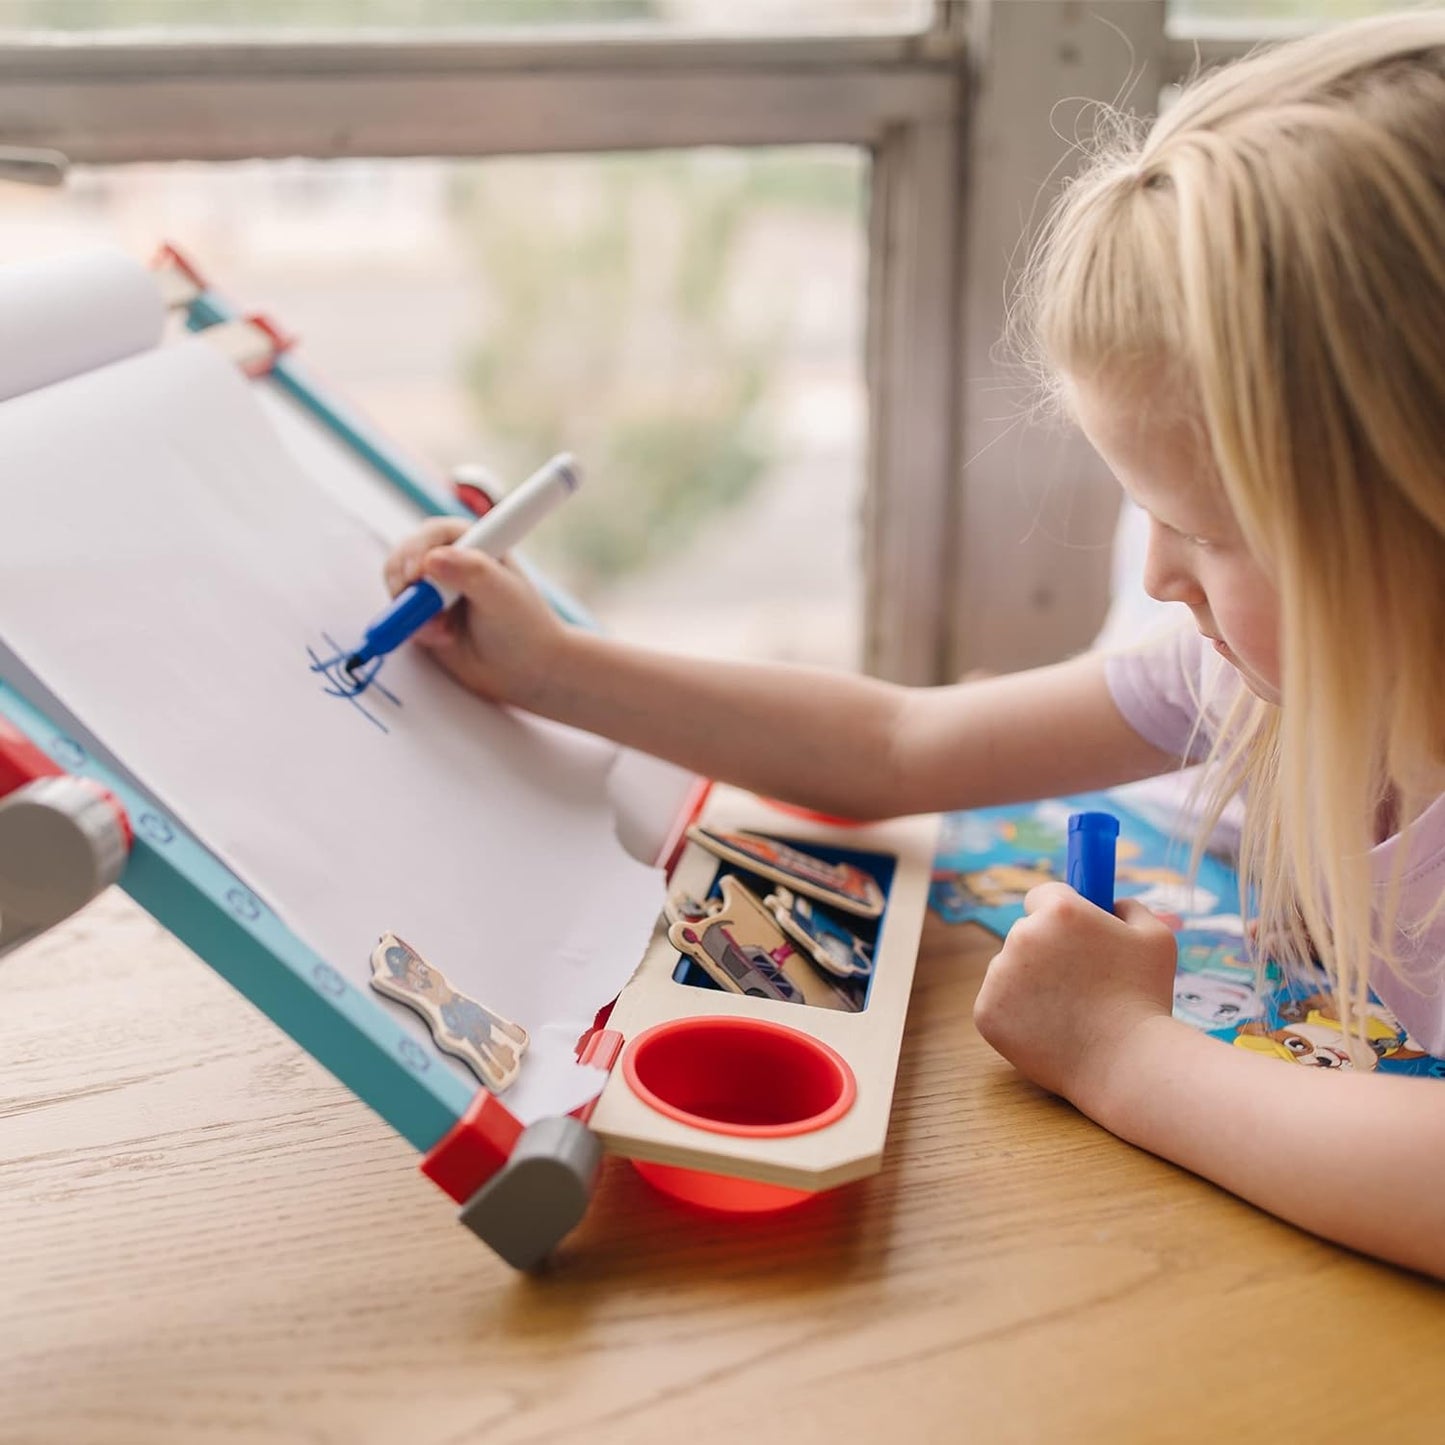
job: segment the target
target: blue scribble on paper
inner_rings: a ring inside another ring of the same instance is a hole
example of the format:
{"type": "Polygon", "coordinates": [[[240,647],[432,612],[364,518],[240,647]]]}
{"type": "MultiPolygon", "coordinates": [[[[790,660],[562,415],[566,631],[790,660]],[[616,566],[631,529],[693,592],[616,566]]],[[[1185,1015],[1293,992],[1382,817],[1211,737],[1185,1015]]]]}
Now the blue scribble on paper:
{"type": "Polygon", "coordinates": [[[326,656],[308,644],[309,670],[324,681],[323,691],[328,695],[345,699],[385,734],[390,730],[375,712],[361,701],[362,695],[369,693],[398,708],[402,705],[399,698],[380,683],[377,676],[385,660],[380,658],[354,674],[346,666],[347,653],[327,634],[323,633],[322,638],[330,652],[326,656]]]}

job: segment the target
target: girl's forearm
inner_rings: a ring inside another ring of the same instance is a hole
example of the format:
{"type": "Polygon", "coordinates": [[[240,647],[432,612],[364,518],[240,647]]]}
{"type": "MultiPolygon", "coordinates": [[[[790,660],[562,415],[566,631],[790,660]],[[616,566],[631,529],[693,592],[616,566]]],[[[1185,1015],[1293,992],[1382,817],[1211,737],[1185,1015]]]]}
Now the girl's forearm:
{"type": "Polygon", "coordinates": [[[1264,1058],[1224,1045],[1167,1016],[1143,1022],[1122,1045],[1104,1077],[1076,1103],[1096,1121],[1128,1141],[1195,1172],[1268,1211],[1317,1234],[1363,1252],[1445,1279],[1445,1088],[1437,1081],[1315,1069],[1264,1058]]]}
{"type": "Polygon", "coordinates": [[[1120,714],[1108,691],[1102,658],[1092,656],[974,684],[929,688],[900,686],[865,677],[797,666],[697,659],[660,653],[590,632],[566,633],[559,655],[521,702],[529,709],[678,763],[710,777],[824,811],[861,819],[966,807],[1094,789],[1151,775],[1178,764],[1140,737],[1120,714]]]}
{"type": "Polygon", "coordinates": [[[677,763],[709,777],[826,812],[862,819],[922,810],[906,793],[896,746],[907,689],[866,677],[783,665],[709,660],[656,652],[596,634],[575,632],[565,640],[566,657],[524,701],[530,710],[677,763]]]}

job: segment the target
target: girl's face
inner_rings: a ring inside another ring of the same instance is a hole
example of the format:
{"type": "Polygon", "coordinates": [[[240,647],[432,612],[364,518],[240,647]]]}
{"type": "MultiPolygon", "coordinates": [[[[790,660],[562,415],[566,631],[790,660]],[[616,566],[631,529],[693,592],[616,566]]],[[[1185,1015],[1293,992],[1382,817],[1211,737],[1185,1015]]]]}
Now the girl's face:
{"type": "Polygon", "coordinates": [[[1253,693],[1272,704],[1280,702],[1279,605],[1275,588],[1247,548],[1197,426],[1175,408],[1151,407],[1152,398],[1137,388],[1074,379],[1070,386],[1074,412],[1086,436],[1114,473],[1127,495],[1146,512],[1151,522],[1143,585],[1152,598],[1186,605],[1198,629],[1233,666],[1253,693]]]}

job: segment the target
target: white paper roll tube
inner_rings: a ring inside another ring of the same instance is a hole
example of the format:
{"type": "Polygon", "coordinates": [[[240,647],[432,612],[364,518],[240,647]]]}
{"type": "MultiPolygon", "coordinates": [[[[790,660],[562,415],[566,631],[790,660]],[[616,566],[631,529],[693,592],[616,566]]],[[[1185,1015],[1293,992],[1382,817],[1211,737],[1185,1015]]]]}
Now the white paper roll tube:
{"type": "Polygon", "coordinates": [[[161,337],[167,312],[154,276],[144,265],[116,249],[71,252],[61,257],[0,267],[0,401],[105,365],[156,345],[161,337]]]}

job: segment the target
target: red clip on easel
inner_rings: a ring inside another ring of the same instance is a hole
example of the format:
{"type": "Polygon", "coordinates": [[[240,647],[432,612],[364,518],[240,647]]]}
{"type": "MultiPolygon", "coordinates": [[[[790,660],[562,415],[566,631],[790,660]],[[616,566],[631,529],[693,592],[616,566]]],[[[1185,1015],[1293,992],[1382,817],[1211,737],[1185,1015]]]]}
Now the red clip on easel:
{"type": "Polygon", "coordinates": [[[112,794],[91,781],[67,775],[4,718],[0,716],[0,956],[41,933],[83,907],[119,877],[133,840],[127,813],[112,794]]]}

